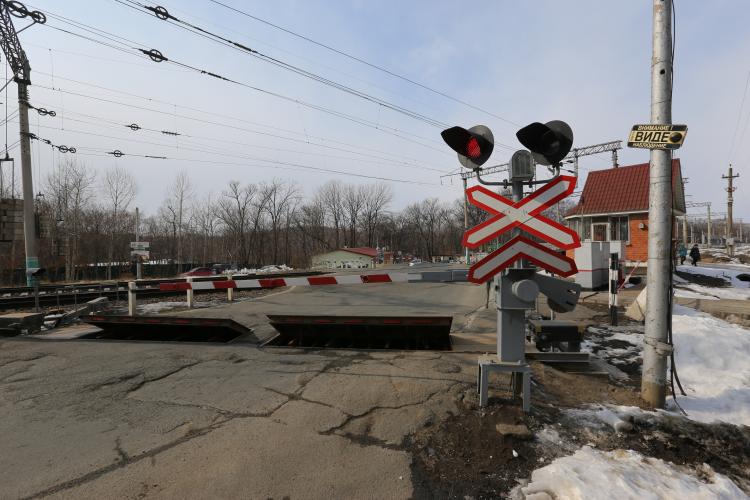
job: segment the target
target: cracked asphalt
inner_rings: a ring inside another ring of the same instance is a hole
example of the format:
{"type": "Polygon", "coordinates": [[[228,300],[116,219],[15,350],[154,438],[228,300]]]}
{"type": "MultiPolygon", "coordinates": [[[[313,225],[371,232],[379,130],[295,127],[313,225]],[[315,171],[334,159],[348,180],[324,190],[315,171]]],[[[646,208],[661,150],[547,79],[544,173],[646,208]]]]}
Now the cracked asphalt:
{"type": "MultiPolygon", "coordinates": [[[[415,495],[408,436],[457,412],[459,402],[475,385],[477,354],[450,352],[314,351],[266,348],[248,343],[222,345],[2,339],[0,345],[0,498],[195,498],[408,498],[415,495]]],[[[342,297],[353,309],[336,313],[353,314],[359,300],[371,315],[373,300],[407,311],[407,306],[420,307],[417,301],[435,302],[434,311],[447,306],[459,324],[483,324],[466,316],[484,301],[483,291],[467,286],[429,284],[430,296],[418,300],[409,285],[393,285],[382,293],[364,293],[362,286],[342,297]]],[[[214,314],[257,320],[265,300],[277,310],[299,309],[299,292],[290,293],[224,307],[214,314]]],[[[315,292],[322,301],[333,301],[330,290],[315,292]]]]}

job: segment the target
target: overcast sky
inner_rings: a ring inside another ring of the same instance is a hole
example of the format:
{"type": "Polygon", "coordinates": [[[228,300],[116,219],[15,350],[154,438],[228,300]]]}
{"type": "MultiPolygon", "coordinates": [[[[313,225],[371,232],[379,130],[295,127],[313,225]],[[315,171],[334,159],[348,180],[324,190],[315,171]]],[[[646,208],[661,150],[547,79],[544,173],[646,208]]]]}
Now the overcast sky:
{"type": "MultiPolygon", "coordinates": [[[[307,195],[330,178],[353,183],[373,182],[365,178],[305,169],[311,167],[418,183],[392,182],[395,209],[430,196],[451,200],[461,196],[461,180],[440,177],[459,168],[454,154],[440,141],[440,124],[430,124],[304,77],[246,53],[219,44],[112,0],[36,0],[26,5],[47,13],[47,26],[33,26],[19,35],[32,67],[31,105],[57,111],[57,117],[30,115],[31,131],[55,143],[78,148],[75,158],[98,173],[119,164],[138,178],[137,205],[150,214],[158,208],[171,181],[180,170],[189,173],[198,195],[219,194],[229,181],[256,182],[275,178],[295,181],[307,195]],[[156,48],[168,58],[293,100],[284,99],[165,62],[155,63],[128,47],[156,48]],[[106,40],[71,24],[58,16],[128,39],[122,43],[106,40]],[[117,50],[53,29],[71,30],[124,49],[117,50]],[[315,109],[308,105],[350,115],[356,122],[315,109]],[[105,153],[116,149],[128,155],[117,158],[105,153]],[[167,161],[131,155],[167,156],[167,161]],[[124,126],[133,122],[142,128],[134,132],[124,126]],[[161,134],[162,130],[183,134],[179,136],[161,134]]],[[[221,1],[248,13],[491,112],[491,116],[206,0],[169,0],[144,3],[163,6],[175,16],[280,60],[447,125],[487,124],[494,132],[497,145],[490,164],[505,162],[518,147],[514,131],[529,122],[561,119],[571,123],[578,147],[625,138],[632,124],[650,121],[651,1],[497,1],[475,2],[435,1],[221,1]]],[[[726,212],[726,182],[721,178],[731,161],[739,174],[734,216],[750,221],[749,98],[739,113],[750,66],[750,13],[746,1],[676,1],[676,50],[673,121],[690,126],[686,141],[680,152],[690,202],[712,201],[714,212],[726,212]]],[[[62,155],[37,141],[32,145],[36,186],[62,155]]],[[[608,154],[583,158],[581,187],[588,171],[611,167],[608,154]]],[[[648,162],[647,150],[620,150],[620,165],[648,162]]],[[[17,120],[9,121],[8,143],[18,140],[17,120]]],[[[8,87],[9,113],[16,108],[15,84],[8,87]]],[[[19,30],[27,21],[13,19],[19,30]]]]}

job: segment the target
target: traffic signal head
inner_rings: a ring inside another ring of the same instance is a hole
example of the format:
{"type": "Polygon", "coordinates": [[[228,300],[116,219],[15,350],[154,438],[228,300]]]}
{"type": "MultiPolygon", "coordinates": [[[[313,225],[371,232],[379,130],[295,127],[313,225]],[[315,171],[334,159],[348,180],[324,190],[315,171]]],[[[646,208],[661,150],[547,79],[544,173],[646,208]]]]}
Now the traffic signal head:
{"type": "Polygon", "coordinates": [[[537,122],[532,123],[521,129],[516,134],[518,140],[528,149],[532,152],[537,163],[544,165],[554,165],[558,163],[567,155],[571,148],[573,143],[573,134],[572,130],[568,124],[562,121],[554,120],[544,124],[537,122]]]}
{"type": "Polygon", "coordinates": [[[444,140],[452,149],[458,153],[458,157],[460,162],[464,167],[472,169],[478,168],[488,160],[494,148],[494,138],[490,129],[483,125],[477,125],[467,130],[457,126],[444,130],[441,134],[444,140]]]}

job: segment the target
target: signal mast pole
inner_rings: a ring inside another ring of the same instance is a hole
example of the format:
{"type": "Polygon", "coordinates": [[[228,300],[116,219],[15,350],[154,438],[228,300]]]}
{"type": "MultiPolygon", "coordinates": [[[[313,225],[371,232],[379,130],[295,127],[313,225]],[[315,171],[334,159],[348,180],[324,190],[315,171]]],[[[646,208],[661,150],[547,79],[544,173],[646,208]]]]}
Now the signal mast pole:
{"type": "Polygon", "coordinates": [[[31,16],[33,23],[46,21],[43,15],[37,11],[29,12],[22,4],[4,2],[0,3],[0,44],[13,73],[18,89],[22,180],[24,235],[27,277],[27,285],[32,286],[36,284],[38,279],[30,275],[29,270],[39,268],[38,247],[34,209],[34,194],[33,190],[28,113],[29,106],[28,99],[28,87],[30,83],[30,67],[29,62],[21,46],[11,18],[11,7],[17,17],[31,16]]]}
{"type": "MultiPolygon", "coordinates": [[[[668,329],[669,317],[672,313],[669,306],[671,290],[670,284],[672,239],[672,171],[671,150],[651,150],[650,167],[648,249],[647,284],[648,305],[646,315],[641,395],[645,402],[655,408],[664,408],[666,397],[667,358],[671,353],[671,346],[668,342],[668,329]]],[[[672,124],[671,108],[672,100],[672,10],[670,1],[653,0],[653,47],[651,71],[651,124],[672,124]]]]}

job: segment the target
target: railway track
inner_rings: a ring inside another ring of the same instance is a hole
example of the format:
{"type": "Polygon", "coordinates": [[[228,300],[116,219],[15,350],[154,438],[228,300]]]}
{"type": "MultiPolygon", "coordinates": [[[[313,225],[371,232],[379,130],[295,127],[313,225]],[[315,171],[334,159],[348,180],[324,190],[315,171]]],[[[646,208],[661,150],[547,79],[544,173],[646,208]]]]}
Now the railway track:
{"type": "MultiPolygon", "coordinates": [[[[100,297],[106,297],[111,300],[127,300],[127,293],[128,281],[108,281],[77,284],[57,285],[40,285],[39,290],[39,303],[41,307],[59,306],[82,303],[100,297]]],[[[31,308],[35,307],[35,295],[33,287],[6,287],[0,288],[0,311],[31,308]]],[[[162,297],[184,295],[185,291],[163,291],[158,288],[161,283],[185,282],[186,278],[165,278],[138,281],[138,298],[145,298],[162,297]]],[[[317,271],[300,271],[295,272],[239,275],[233,275],[233,279],[247,279],[293,277],[299,277],[323,274],[317,271]]],[[[227,276],[195,277],[193,282],[206,281],[220,281],[227,280],[227,276]]],[[[196,294],[213,292],[215,290],[195,290],[196,294]]]]}

